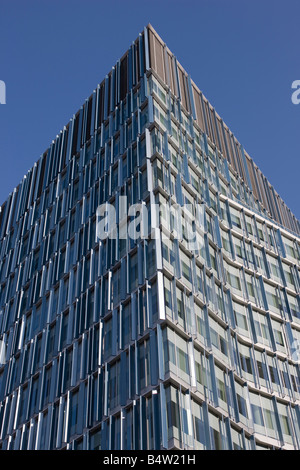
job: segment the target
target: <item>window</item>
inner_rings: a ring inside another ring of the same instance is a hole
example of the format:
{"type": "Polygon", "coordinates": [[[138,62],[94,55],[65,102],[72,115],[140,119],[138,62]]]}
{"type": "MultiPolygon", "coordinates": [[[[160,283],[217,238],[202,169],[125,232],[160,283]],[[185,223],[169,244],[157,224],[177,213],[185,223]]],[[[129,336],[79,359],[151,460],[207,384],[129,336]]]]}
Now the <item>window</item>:
{"type": "Polygon", "coordinates": [[[48,332],[47,345],[47,358],[46,362],[50,362],[48,361],[52,358],[54,350],[55,329],[55,324],[51,325],[48,332]]]}
{"type": "Polygon", "coordinates": [[[300,322],[300,307],[298,298],[293,296],[292,295],[288,293],[287,295],[289,307],[291,313],[293,317],[293,321],[294,321],[299,324],[300,322]]]}
{"type": "Polygon", "coordinates": [[[164,266],[166,266],[168,270],[172,273],[174,272],[175,262],[175,255],[174,250],[173,241],[172,241],[168,239],[163,239],[162,242],[162,254],[164,266]]]}
{"type": "Polygon", "coordinates": [[[233,239],[235,250],[236,257],[237,261],[243,264],[246,262],[246,255],[243,240],[238,239],[240,238],[233,237],[233,239]]]}
{"type": "Polygon", "coordinates": [[[194,308],[196,320],[197,335],[199,338],[200,342],[202,342],[206,347],[207,345],[207,336],[205,318],[204,312],[202,307],[196,303],[194,303],[194,308]]]}
{"type": "Polygon", "coordinates": [[[242,230],[241,214],[238,210],[233,208],[234,207],[230,207],[230,213],[232,225],[234,229],[242,230]]]}
{"type": "Polygon", "coordinates": [[[267,355],[267,361],[271,382],[272,387],[275,391],[280,392],[280,381],[278,372],[278,368],[276,358],[271,356],[267,355]]]}
{"type": "Polygon", "coordinates": [[[252,217],[251,217],[247,215],[245,215],[246,226],[248,234],[249,237],[253,237],[253,221],[252,217]]]}
{"type": "Polygon", "coordinates": [[[258,342],[269,347],[272,345],[271,340],[269,325],[268,321],[266,316],[254,310],[253,309],[253,313],[254,325],[256,334],[258,342]]]}
{"type": "Polygon", "coordinates": [[[123,305],[122,314],[122,344],[123,348],[128,344],[131,339],[131,304],[129,301],[124,307],[123,305]]]}
{"type": "Polygon", "coordinates": [[[226,232],[222,230],[221,233],[222,242],[223,248],[227,254],[228,254],[231,259],[232,257],[232,253],[230,240],[229,236],[229,232],[226,232]]]}
{"type": "Polygon", "coordinates": [[[92,433],[91,432],[90,443],[90,449],[93,450],[101,450],[101,431],[100,429],[96,431],[92,433]]]}
{"type": "Polygon", "coordinates": [[[154,105],[154,114],[155,120],[161,124],[163,129],[166,130],[167,128],[167,115],[160,105],[159,106],[155,100],[154,105]]]}
{"type": "Polygon", "coordinates": [[[247,346],[243,345],[240,343],[238,343],[238,347],[239,353],[242,372],[243,377],[252,382],[254,382],[253,371],[251,353],[251,349],[247,346]]]}
{"type": "Polygon", "coordinates": [[[78,390],[72,393],[71,398],[71,406],[70,425],[70,436],[72,436],[77,433],[76,432],[76,428],[78,420],[79,397],[79,393],[78,390]]]}
{"type": "Polygon", "coordinates": [[[168,386],[166,389],[167,418],[168,426],[168,439],[177,438],[179,441],[181,432],[180,429],[180,422],[179,399],[179,391],[172,386],[168,386]]]}
{"type": "Polygon", "coordinates": [[[172,299],[172,290],[173,292],[172,286],[172,282],[166,277],[164,277],[164,286],[165,304],[166,314],[172,318],[173,318],[172,299]]]}
{"type": "Polygon", "coordinates": [[[248,314],[247,309],[245,306],[233,301],[233,309],[237,328],[239,333],[245,336],[250,337],[248,319],[248,314]]]}
{"type": "Polygon", "coordinates": [[[257,298],[256,291],[255,280],[254,276],[251,275],[247,273],[245,273],[245,277],[246,285],[247,290],[248,298],[252,303],[257,304],[257,298]]]}
{"type": "Polygon", "coordinates": [[[282,310],[282,306],[280,297],[278,291],[278,289],[264,282],[264,286],[268,304],[269,310],[280,315],[281,315],[282,310]]]}
{"type": "Polygon", "coordinates": [[[194,348],[195,368],[196,374],[197,388],[204,394],[208,386],[208,379],[209,375],[210,375],[208,370],[209,366],[209,363],[206,358],[201,352],[194,348]]]}
{"type": "Polygon", "coordinates": [[[201,450],[206,448],[205,433],[205,428],[204,424],[203,411],[201,405],[196,402],[192,399],[192,413],[194,428],[194,432],[195,446],[196,450],[201,450]]]}
{"type": "Polygon", "coordinates": [[[226,272],[227,276],[227,280],[231,287],[235,290],[240,292],[241,291],[241,287],[240,274],[239,269],[227,264],[227,270],[226,272]]]}
{"type": "Polygon", "coordinates": [[[296,243],[293,241],[287,238],[282,235],[283,242],[285,247],[286,255],[286,257],[295,263],[298,263],[299,259],[299,258],[296,247],[296,243]]]}
{"type": "Polygon", "coordinates": [[[209,412],[209,418],[210,434],[211,438],[212,450],[225,450],[226,448],[225,440],[222,435],[221,428],[222,423],[220,419],[216,416],[209,412]]]}
{"type": "Polygon", "coordinates": [[[46,368],[45,372],[44,383],[44,387],[43,402],[44,406],[48,404],[50,399],[51,378],[52,372],[52,367],[50,364],[50,366],[46,368]]]}
{"type": "Polygon", "coordinates": [[[112,366],[111,364],[109,375],[109,406],[110,410],[112,410],[119,405],[120,399],[120,361],[115,362],[112,366]]]}
{"type": "Polygon", "coordinates": [[[72,368],[73,350],[72,348],[65,351],[65,357],[64,368],[65,366],[64,375],[64,388],[65,392],[70,386],[71,382],[72,368]]]}
{"type": "Polygon", "coordinates": [[[178,318],[178,322],[184,329],[185,327],[187,318],[186,317],[186,297],[183,291],[177,287],[176,288],[176,303],[178,318]]]}
{"type": "Polygon", "coordinates": [[[69,312],[65,312],[62,317],[61,334],[61,348],[63,348],[66,346],[67,342],[67,335],[69,319],[69,312]]]}
{"type": "Polygon", "coordinates": [[[215,366],[215,369],[216,381],[218,398],[219,402],[219,406],[222,408],[226,411],[228,411],[227,403],[226,382],[225,380],[226,378],[224,371],[217,366],[215,366]]]}
{"type": "Polygon", "coordinates": [[[129,270],[130,276],[130,291],[133,291],[138,285],[138,258],[137,253],[136,253],[132,255],[129,260],[130,262],[129,270]]]}
{"type": "Polygon", "coordinates": [[[118,304],[120,300],[121,288],[121,270],[120,268],[113,272],[112,277],[112,295],[113,303],[114,307],[118,304]]]}
{"type": "Polygon", "coordinates": [[[265,434],[272,438],[278,439],[278,433],[275,416],[274,406],[272,400],[266,397],[260,396],[251,392],[250,393],[250,399],[255,431],[261,434],[265,434]]]}
{"type": "Polygon", "coordinates": [[[292,267],[291,267],[285,263],[282,263],[284,274],[287,286],[291,289],[295,291],[296,291],[294,276],[292,271],[292,267]]]}
{"type": "Polygon", "coordinates": [[[112,348],[112,320],[110,319],[104,323],[103,338],[103,344],[104,360],[108,359],[111,354],[112,348]]]}
{"type": "Polygon", "coordinates": [[[265,239],[264,232],[264,224],[263,224],[256,220],[257,231],[258,235],[258,242],[264,244],[265,239]]]}
{"type": "Polygon", "coordinates": [[[293,445],[292,430],[292,426],[291,422],[290,411],[287,405],[277,402],[278,411],[279,415],[280,422],[283,435],[285,441],[292,445],[293,445]]]}
{"type": "Polygon", "coordinates": [[[283,352],[287,354],[288,353],[286,349],[285,343],[284,324],[277,321],[272,318],[271,321],[277,350],[283,352]]]}
{"type": "Polygon", "coordinates": [[[244,444],[243,440],[242,433],[232,428],[231,429],[231,434],[233,446],[233,450],[244,450],[244,444]]]}
{"type": "Polygon", "coordinates": [[[259,379],[259,382],[261,386],[268,388],[269,382],[268,375],[268,371],[266,363],[266,357],[265,353],[263,353],[257,350],[254,350],[254,354],[256,361],[259,379]]]}
{"type": "Polygon", "coordinates": [[[267,259],[270,269],[271,278],[273,279],[281,284],[283,283],[281,275],[279,266],[278,259],[274,257],[267,254],[267,259]]]}
{"type": "Polygon", "coordinates": [[[38,390],[39,380],[39,376],[38,376],[34,378],[32,382],[31,394],[30,403],[30,410],[29,415],[31,416],[37,411],[37,407],[38,401],[37,403],[38,395],[38,390]]]}
{"type": "Polygon", "coordinates": [[[217,355],[223,359],[227,364],[229,359],[228,356],[228,346],[227,331],[224,330],[223,327],[210,317],[209,316],[210,335],[211,339],[212,347],[216,354],[217,355]]]}
{"type": "Polygon", "coordinates": [[[247,426],[248,426],[248,416],[249,418],[248,412],[247,401],[246,392],[246,388],[239,384],[239,383],[235,382],[235,387],[237,399],[239,415],[239,418],[240,422],[241,422],[247,426]]]}
{"type": "Polygon", "coordinates": [[[150,369],[150,342],[151,341],[147,340],[142,342],[139,346],[139,377],[141,390],[151,384],[150,369]]]}
{"type": "Polygon", "coordinates": [[[255,431],[259,433],[264,434],[264,424],[263,415],[261,407],[260,399],[259,395],[253,394],[255,393],[250,393],[251,407],[255,431]]]}
{"type": "Polygon", "coordinates": [[[191,285],[192,281],[192,277],[191,264],[190,258],[186,255],[180,250],[180,256],[181,264],[182,274],[185,280],[187,280],[191,285]]]}
{"type": "Polygon", "coordinates": [[[165,370],[166,372],[171,371],[176,375],[180,377],[188,383],[190,383],[190,377],[189,364],[187,344],[185,340],[178,335],[172,330],[166,327],[163,331],[164,350],[165,370]]]}

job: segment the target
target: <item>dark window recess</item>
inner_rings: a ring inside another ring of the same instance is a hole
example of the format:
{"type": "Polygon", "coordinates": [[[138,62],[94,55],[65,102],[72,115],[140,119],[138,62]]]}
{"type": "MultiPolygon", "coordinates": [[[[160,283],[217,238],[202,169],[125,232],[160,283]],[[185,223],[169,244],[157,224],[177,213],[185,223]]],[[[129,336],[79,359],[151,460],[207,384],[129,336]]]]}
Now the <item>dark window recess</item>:
{"type": "Polygon", "coordinates": [[[128,65],[128,59],[126,55],[121,62],[120,67],[120,99],[123,100],[126,96],[128,85],[128,79],[127,75],[128,75],[127,71],[128,65]]]}
{"type": "Polygon", "coordinates": [[[135,69],[136,75],[136,84],[139,80],[140,67],[139,48],[139,41],[137,41],[135,50],[136,52],[136,65],[135,69]]]}
{"type": "Polygon", "coordinates": [[[45,175],[45,170],[47,158],[47,152],[43,155],[42,159],[40,176],[39,183],[38,192],[37,197],[39,198],[40,197],[42,192],[44,179],[45,175]]]}
{"type": "Polygon", "coordinates": [[[111,73],[108,78],[108,92],[107,109],[107,116],[109,115],[111,111],[110,108],[110,103],[111,87],[111,82],[112,80],[111,73]]]}
{"type": "Polygon", "coordinates": [[[88,104],[87,118],[86,133],[86,140],[87,142],[90,138],[90,130],[91,124],[92,106],[92,95],[89,99],[88,104]]]}
{"type": "Polygon", "coordinates": [[[100,87],[99,91],[98,100],[98,127],[100,126],[103,120],[103,116],[104,100],[104,85],[103,83],[100,87]]]}
{"type": "Polygon", "coordinates": [[[78,133],[79,121],[79,117],[80,113],[78,112],[75,118],[74,129],[73,135],[72,150],[72,157],[75,153],[76,155],[77,139],[78,133]]]}

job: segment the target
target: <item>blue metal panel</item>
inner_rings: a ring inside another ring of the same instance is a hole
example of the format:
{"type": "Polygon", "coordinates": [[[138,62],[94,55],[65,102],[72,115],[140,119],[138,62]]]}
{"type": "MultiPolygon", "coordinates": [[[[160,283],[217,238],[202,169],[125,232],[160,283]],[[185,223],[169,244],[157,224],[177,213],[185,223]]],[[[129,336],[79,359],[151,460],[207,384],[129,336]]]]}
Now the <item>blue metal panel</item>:
{"type": "Polygon", "coordinates": [[[159,378],[160,380],[164,380],[165,373],[164,366],[164,360],[163,345],[163,341],[162,330],[160,324],[157,324],[157,341],[158,361],[158,372],[159,378]]]}
{"type": "Polygon", "coordinates": [[[142,77],[145,71],[145,66],[144,47],[144,38],[142,34],[140,34],[139,37],[139,66],[140,64],[139,71],[139,77],[142,77]]]}
{"type": "Polygon", "coordinates": [[[286,253],[284,245],[282,238],[281,233],[279,229],[278,229],[276,230],[275,231],[275,236],[277,243],[278,250],[280,255],[284,258],[286,258],[286,253]]]}
{"type": "Polygon", "coordinates": [[[146,401],[145,397],[141,396],[140,399],[140,423],[139,427],[141,443],[140,444],[140,449],[142,450],[146,450],[147,448],[147,433],[146,412],[146,401]]]}
{"type": "Polygon", "coordinates": [[[84,397],[85,387],[85,383],[81,381],[79,388],[79,397],[78,404],[77,419],[76,430],[76,434],[81,434],[84,426],[83,420],[84,410],[84,401],[85,395],[84,397]]]}
{"type": "Polygon", "coordinates": [[[112,69],[111,79],[110,102],[110,110],[113,111],[115,107],[116,103],[115,98],[116,92],[115,94],[116,88],[116,71],[114,66],[112,69]]]}
{"type": "Polygon", "coordinates": [[[205,433],[204,438],[204,445],[205,449],[212,450],[210,433],[209,418],[208,411],[208,407],[206,402],[203,402],[202,407],[203,412],[204,430],[205,433]]]}
{"type": "Polygon", "coordinates": [[[154,122],[154,108],[153,99],[152,95],[149,95],[148,100],[148,118],[149,124],[150,124],[154,122]]]}
{"type": "Polygon", "coordinates": [[[114,309],[112,313],[112,354],[114,357],[117,353],[117,320],[118,310],[116,309],[114,309]]]}
{"type": "Polygon", "coordinates": [[[104,91],[105,89],[104,100],[104,121],[106,121],[108,117],[108,113],[109,97],[109,77],[110,76],[106,75],[105,80],[105,86],[104,91]]]}
{"type": "Polygon", "coordinates": [[[229,290],[227,290],[226,294],[227,298],[227,302],[228,312],[227,316],[229,320],[229,323],[234,330],[237,327],[234,314],[232,300],[231,291],[229,290]]]}
{"type": "Polygon", "coordinates": [[[218,407],[219,406],[219,402],[217,388],[216,377],[215,373],[214,356],[211,354],[208,359],[209,359],[210,367],[210,373],[212,385],[212,389],[214,404],[214,406],[218,407]]]}
{"type": "Polygon", "coordinates": [[[138,404],[136,401],[133,405],[133,450],[139,450],[139,443],[140,439],[139,428],[139,411],[138,404]]]}
{"type": "Polygon", "coordinates": [[[177,204],[179,204],[181,207],[183,204],[183,198],[182,191],[181,176],[179,172],[176,176],[175,188],[177,204]]]}
{"type": "Polygon", "coordinates": [[[137,336],[137,307],[136,294],[131,294],[131,329],[132,335],[131,339],[133,340],[136,340],[137,336]]]}
{"type": "Polygon", "coordinates": [[[144,259],[143,246],[140,242],[138,245],[138,284],[141,285],[144,283],[143,269],[144,259]]]}
{"type": "Polygon", "coordinates": [[[240,149],[241,153],[245,171],[247,179],[247,183],[251,191],[252,191],[253,188],[252,187],[250,176],[247,164],[246,157],[245,155],[243,146],[241,144],[240,149]]]}
{"type": "MultiPolygon", "coordinates": [[[[120,60],[118,60],[116,64],[116,104],[117,106],[120,102],[120,60]]],[[[120,114],[121,116],[121,113],[120,114]]]]}
{"type": "Polygon", "coordinates": [[[158,374],[159,370],[158,357],[157,340],[156,336],[155,331],[151,330],[150,335],[150,365],[151,381],[151,385],[156,385],[158,381],[158,374]]]}
{"type": "Polygon", "coordinates": [[[239,414],[238,404],[235,386],[234,373],[231,369],[228,373],[230,383],[231,393],[233,401],[233,405],[235,417],[234,418],[236,422],[238,422],[240,421],[239,414]]]}
{"type": "Polygon", "coordinates": [[[184,181],[188,184],[190,184],[190,176],[189,172],[188,159],[186,153],[184,153],[183,156],[183,175],[184,181]]]}
{"type": "Polygon", "coordinates": [[[260,275],[258,279],[258,283],[260,290],[265,311],[266,310],[268,310],[268,306],[266,294],[265,292],[263,279],[261,275],[260,275]]]}
{"type": "MultiPolygon", "coordinates": [[[[209,318],[206,304],[203,308],[204,316],[205,328],[207,344],[207,348],[210,349],[211,349],[212,346],[211,341],[210,333],[209,318]]],[[[205,279],[205,276],[204,277],[205,279]]]]}
{"type": "Polygon", "coordinates": [[[126,374],[129,374],[129,371],[127,370],[126,363],[126,352],[124,351],[123,350],[120,356],[120,385],[121,383],[120,392],[120,405],[125,407],[126,403],[128,394],[128,390],[126,390],[126,374]]]}
{"type": "Polygon", "coordinates": [[[147,72],[150,68],[150,64],[149,49],[148,32],[148,28],[146,27],[144,27],[144,36],[145,54],[145,67],[147,72]]]}
{"type": "Polygon", "coordinates": [[[176,87],[177,89],[176,88],[178,98],[181,100],[181,93],[179,79],[178,71],[178,67],[177,60],[175,56],[173,56],[174,71],[176,87]]]}
{"type": "Polygon", "coordinates": [[[254,344],[258,342],[257,337],[254,320],[253,315],[252,307],[249,303],[248,306],[248,315],[251,329],[252,339],[253,337],[253,342],[254,344]]]}
{"type": "Polygon", "coordinates": [[[216,237],[217,245],[221,250],[222,248],[222,243],[220,230],[219,223],[219,219],[216,215],[214,218],[214,226],[216,237]]]}
{"type": "MultiPolygon", "coordinates": [[[[137,68],[136,53],[136,47],[134,43],[133,43],[131,47],[132,55],[131,69],[128,63],[128,71],[129,75],[131,72],[132,80],[132,86],[127,88],[129,89],[127,90],[131,90],[134,85],[135,87],[136,83],[137,68]]],[[[128,104],[128,97],[127,99],[127,106],[128,104]]]]}
{"type": "Polygon", "coordinates": [[[103,420],[101,427],[101,449],[107,450],[109,449],[108,444],[108,420],[104,421],[103,420]]]}
{"type": "Polygon", "coordinates": [[[165,389],[164,385],[160,382],[160,405],[161,425],[161,436],[162,448],[164,449],[168,449],[168,431],[167,416],[166,409],[167,411],[167,406],[165,389]]]}
{"type": "Polygon", "coordinates": [[[228,450],[234,450],[232,439],[231,433],[231,429],[230,422],[229,418],[225,418],[224,421],[227,436],[228,444],[228,450]]]}
{"type": "Polygon", "coordinates": [[[79,116],[77,116],[78,124],[77,139],[76,148],[76,152],[79,152],[81,145],[81,139],[83,120],[83,108],[82,105],[79,112],[79,116]]]}
{"type": "Polygon", "coordinates": [[[189,95],[190,98],[190,102],[193,119],[195,120],[197,119],[196,114],[195,104],[194,99],[192,88],[191,79],[190,74],[187,79],[189,95]]]}

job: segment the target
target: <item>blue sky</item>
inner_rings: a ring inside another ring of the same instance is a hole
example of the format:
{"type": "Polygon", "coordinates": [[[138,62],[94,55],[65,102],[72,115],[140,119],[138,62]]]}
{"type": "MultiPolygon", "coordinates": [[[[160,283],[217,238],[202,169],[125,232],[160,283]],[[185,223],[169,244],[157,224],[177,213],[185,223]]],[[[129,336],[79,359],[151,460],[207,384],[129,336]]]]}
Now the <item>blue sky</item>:
{"type": "Polygon", "coordinates": [[[0,80],[5,81],[7,89],[7,105],[0,105],[0,205],[80,106],[132,42],[147,23],[151,23],[218,112],[294,213],[299,218],[300,135],[299,131],[300,107],[292,104],[292,82],[300,79],[298,47],[300,43],[300,0],[139,0],[83,0],[0,0],[0,80]]]}

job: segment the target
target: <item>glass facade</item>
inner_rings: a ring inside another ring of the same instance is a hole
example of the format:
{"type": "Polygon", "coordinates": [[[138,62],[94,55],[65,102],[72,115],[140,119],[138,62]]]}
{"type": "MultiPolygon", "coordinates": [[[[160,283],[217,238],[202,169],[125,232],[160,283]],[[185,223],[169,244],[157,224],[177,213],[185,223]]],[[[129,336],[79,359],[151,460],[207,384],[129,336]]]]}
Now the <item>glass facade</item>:
{"type": "Polygon", "coordinates": [[[300,449],[299,369],[300,351],[300,227],[299,223],[153,29],[148,25],[0,208],[0,449],[134,449],[300,449]],[[107,203],[125,217],[116,224],[115,237],[98,238],[97,208],[107,203]],[[128,237],[132,220],[130,209],[135,203],[146,209],[147,219],[137,238],[128,237]]]}

